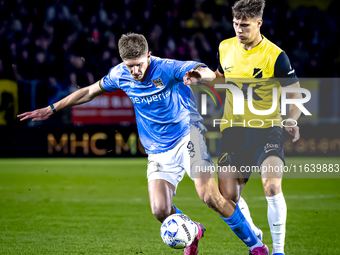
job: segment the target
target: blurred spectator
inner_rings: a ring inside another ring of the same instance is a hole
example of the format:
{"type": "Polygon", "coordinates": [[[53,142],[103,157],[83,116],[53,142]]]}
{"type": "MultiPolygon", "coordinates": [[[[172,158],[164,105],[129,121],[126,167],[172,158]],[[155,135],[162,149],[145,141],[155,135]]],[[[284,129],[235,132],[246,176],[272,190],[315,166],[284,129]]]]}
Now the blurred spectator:
{"type": "Polygon", "coordinates": [[[72,54],[69,58],[69,62],[67,66],[68,70],[68,72],[74,72],[77,76],[77,84],[80,86],[87,86],[94,83],[95,81],[94,76],[92,72],[86,68],[85,62],[85,58],[77,55],[72,54]]]}
{"type": "Polygon", "coordinates": [[[71,14],[69,8],[65,5],[61,3],[61,0],[55,0],[54,4],[49,7],[48,8],[46,12],[46,23],[51,24],[59,22],[61,22],[61,23],[69,21],[71,17],[71,14]]]}
{"type": "Polygon", "coordinates": [[[162,43],[161,39],[163,34],[163,30],[160,24],[155,24],[152,29],[149,36],[149,40],[150,44],[149,47],[152,49],[153,53],[154,54],[160,56],[158,55],[163,55],[163,52],[162,52],[164,48],[161,46],[164,46],[160,43],[162,43]]]}
{"type": "Polygon", "coordinates": [[[30,53],[28,49],[24,48],[23,48],[20,53],[17,63],[18,73],[18,79],[21,80],[28,79],[32,79],[36,78],[34,72],[34,68],[33,63],[34,59],[32,58],[30,53]]]}
{"type": "Polygon", "coordinates": [[[54,76],[49,76],[48,79],[48,96],[49,94],[48,105],[49,105],[60,100],[68,95],[69,95],[69,90],[67,86],[63,86],[62,84],[58,82],[57,78],[54,76]]]}
{"type": "Polygon", "coordinates": [[[104,50],[101,57],[96,69],[97,73],[97,77],[102,77],[106,75],[111,68],[112,67],[112,63],[111,59],[112,59],[111,51],[107,49],[108,50],[104,50]]]}
{"type": "MultiPolygon", "coordinates": [[[[291,55],[291,59],[294,61],[299,63],[299,64],[303,69],[308,68],[310,57],[309,53],[302,40],[299,40],[297,43],[297,48],[292,51],[291,55]]],[[[297,73],[297,75],[302,75],[298,73],[297,73]]],[[[295,69],[295,66],[294,67],[295,69]]]]}
{"type": "Polygon", "coordinates": [[[46,52],[41,50],[35,53],[33,63],[32,62],[33,68],[33,77],[36,79],[44,80],[47,78],[50,71],[47,60],[46,52]]]}
{"type": "Polygon", "coordinates": [[[78,85],[77,81],[77,77],[76,73],[72,72],[69,75],[69,81],[67,83],[69,86],[69,93],[73,93],[74,92],[80,88],[78,85]]]}

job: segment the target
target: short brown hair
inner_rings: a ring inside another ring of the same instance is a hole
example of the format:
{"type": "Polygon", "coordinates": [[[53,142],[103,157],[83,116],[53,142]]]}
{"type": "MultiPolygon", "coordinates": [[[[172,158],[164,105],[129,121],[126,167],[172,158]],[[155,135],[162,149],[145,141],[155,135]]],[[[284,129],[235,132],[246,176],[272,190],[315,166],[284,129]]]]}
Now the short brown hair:
{"type": "Polygon", "coordinates": [[[134,33],[129,33],[127,34],[123,34],[119,40],[118,43],[118,47],[120,56],[123,60],[126,59],[136,59],[147,55],[148,51],[148,44],[146,39],[143,35],[134,33]]]}
{"type": "Polygon", "coordinates": [[[263,19],[262,18],[265,5],[265,0],[239,0],[233,5],[232,10],[233,17],[237,19],[241,19],[252,18],[250,19],[259,18],[263,19]]]}

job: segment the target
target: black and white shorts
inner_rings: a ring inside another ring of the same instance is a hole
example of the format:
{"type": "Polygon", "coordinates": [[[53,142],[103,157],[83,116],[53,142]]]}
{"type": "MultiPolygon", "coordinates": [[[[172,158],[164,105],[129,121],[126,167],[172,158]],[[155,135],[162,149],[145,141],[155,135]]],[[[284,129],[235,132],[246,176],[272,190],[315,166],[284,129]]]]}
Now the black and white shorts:
{"type": "Polygon", "coordinates": [[[253,171],[242,171],[256,168],[260,169],[263,161],[269,156],[274,155],[280,158],[285,163],[284,154],[284,137],[282,128],[278,127],[262,128],[233,127],[231,128],[227,128],[223,130],[220,148],[220,153],[218,161],[218,166],[222,167],[225,166],[233,166],[241,173],[247,182],[252,172],[253,171]]]}

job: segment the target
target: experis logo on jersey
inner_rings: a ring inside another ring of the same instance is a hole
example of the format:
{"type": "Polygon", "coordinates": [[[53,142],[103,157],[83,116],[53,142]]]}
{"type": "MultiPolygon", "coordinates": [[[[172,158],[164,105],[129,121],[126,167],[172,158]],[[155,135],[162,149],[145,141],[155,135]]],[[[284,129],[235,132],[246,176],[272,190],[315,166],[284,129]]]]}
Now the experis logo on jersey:
{"type": "Polygon", "coordinates": [[[141,104],[145,103],[149,105],[153,102],[160,101],[161,101],[169,97],[170,95],[170,90],[166,90],[168,91],[163,92],[153,95],[141,97],[130,97],[131,101],[135,104],[141,104]]]}
{"type": "MultiPolygon", "coordinates": [[[[230,91],[232,95],[233,105],[233,115],[245,115],[245,100],[247,100],[247,105],[250,112],[254,115],[261,116],[265,116],[274,113],[278,106],[278,88],[273,86],[272,91],[272,104],[270,109],[259,110],[254,108],[253,100],[263,100],[253,91],[260,87],[259,85],[254,87],[248,86],[246,90],[241,90],[238,86],[227,84],[215,84],[214,88],[219,89],[226,89],[230,91]]],[[[281,100],[280,104],[281,108],[281,115],[283,116],[287,115],[287,110],[286,112],[287,105],[295,105],[299,109],[306,115],[311,116],[312,114],[305,108],[303,104],[308,102],[311,98],[311,92],[304,88],[297,88],[281,87],[281,100]],[[286,97],[288,93],[300,93],[305,96],[302,98],[297,98],[291,99],[286,97]]],[[[235,124],[252,127],[260,127],[265,125],[264,121],[270,122],[272,126],[276,125],[278,121],[282,123],[280,124],[285,127],[285,123],[287,119],[267,119],[249,119],[246,121],[235,123],[237,122],[232,123],[232,120],[220,119],[214,119],[213,127],[214,126],[222,124],[227,124],[229,120],[232,127],[234,123],[235,124]]],[[[207,104],[206,95],[202,95],[201,99],[201,115],[207,115],[207,104]]],[[[294,126],[297,126],[297,121],[293,120],[294,126]]]]}

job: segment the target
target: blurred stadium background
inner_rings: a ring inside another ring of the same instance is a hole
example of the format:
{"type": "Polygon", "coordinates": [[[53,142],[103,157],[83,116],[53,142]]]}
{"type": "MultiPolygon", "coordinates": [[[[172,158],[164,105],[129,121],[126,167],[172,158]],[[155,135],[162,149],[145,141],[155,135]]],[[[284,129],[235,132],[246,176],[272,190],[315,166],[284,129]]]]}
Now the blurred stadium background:
{"type": "MultiPolygon", "coordinates": [[[[110,1],[49,0],[28,1],[22,0],[8,1],[0,0],[0,120],[1,140],[0,157],[81,156],[143,156],[143,150],[138,142],[132,103],[123,92],[108,93],[83,106],[76,107],[59,113],[42,123],[25,122],[19,124],[16,114],[43,107],[58,100],[81,87],[94,83],[108,73],[109,69],[120,62],[117,46],[117,42],[122,33],[133,31],[144,34],[148,38],[150,49],[154,55],[161,57],[202,61],[215,71],[217,66],[216,56],[219,41],[235,35],[232,26],[231,7],[234,1],[220,0],[176,0],[166,4],[156,0],[141,1],[135,0],[116,1],[113,5],[110,1]]],[[[307,83],[313,95],[310,106],[314,118],[301,119],[302,138],[297,145],[287,144],[286,149],[287,155],[339,155],[340,139],[338,134],[340,119],[339,89],[340,63],[340,49],[336,42],[340,40],[339,25],[339,2],[334,0],[313,1],[299,0],[287,0],[283,1],[267,1],[264,16],[264,22],[261,32],[268,38],[286,51],[299,78],[315,78],[307,83]]],[[[209,139],[215,139],[214,133],[209,139]]]]}
{"type": "MultiPolygon", "coordinates": [[[[117,43],[122,33],[135,32],[145,34],[152,54],[161,57],[202,61],[215,71],[217,66],[216,55],[219,41],[234,36],[231,11],[234,0],[177,0],[166,2],[158,0],[91,1],[69,0],[0,0],[0,158],[13,158],[0,160],[0,254],[7,254],[179,254],[163,246],[156,230],[160,226],[150,213],[147,194],[145,153],[138,139],[132,103],[126,95],[119,91],[102,95],[90,103],[60,112],[43,122],[18,122],[16,114],[47,106],[81,87],[94,83],[108,73],[109,69],[120,62],[117,43]],[[98,157],[103,159],[74,160],[59,157],[98,157]],[[55,159],[14,159],[19,157],[30,158],[59,158],[55,159]]],[[[307,106],[313,117],[302,116],[300,123],[301,137],[298,143],[292,144],[287,136],[285,151],[289,163],[339,163],[340,151],[340,63],[339,0],[267,0],[261,33],[287,52],[302,85],[311,91],[312,99],[307,106]]],[[[307,179],[303,181],[288,178],[285,182],[288,207],[291,213],[288,223],[293,226],[287,236],[289,254],[339,254],[339,249],[331,240],[337,240],[339,223],[337,216],[340,210],[339,179],[307,179]],[[307,231],[310,236],[299,239],[307,231]]],[[[192,183],[186,177],[178,191],[177,202],[185,212],[214,227],[201,247],[205,254],[240,254],[237,250],[245,248],[229,233],[225,234],[225,225],[215,225],[219,218],[198,200],[192,183]],[[220,251],[221,242],[230,250],[220,251]]],[[[271,242],[266,220],[266,206],[258,178],[245,191],[245,197],[254,213],[255,221],[262,224],[267,244],[271,242]]],[[[218,155],[218,131],[207,133],[207,142],[212,155],[218,155]]]]}

